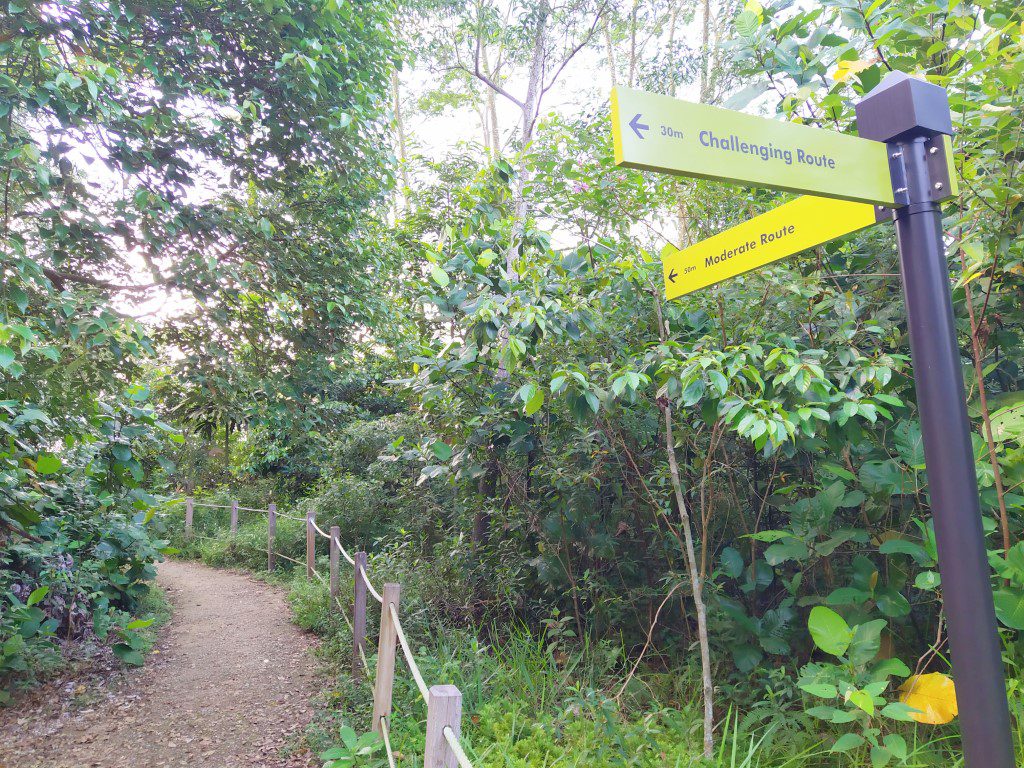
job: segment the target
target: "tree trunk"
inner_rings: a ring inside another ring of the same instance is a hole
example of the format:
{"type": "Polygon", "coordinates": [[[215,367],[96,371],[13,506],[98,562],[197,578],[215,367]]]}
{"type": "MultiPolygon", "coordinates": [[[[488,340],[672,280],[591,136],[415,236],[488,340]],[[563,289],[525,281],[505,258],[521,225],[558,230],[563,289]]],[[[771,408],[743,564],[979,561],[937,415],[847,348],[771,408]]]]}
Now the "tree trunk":
{"type": "Polygon", "coordinates": [[[709,49],[711,24],[710,0],[703,0],[702,9],[702,40],[700,86],[700,103],[707,103],[710,97],[711,63],[711,53],[709,49]]]}
{"type": "Polygon", "coordinates": [[[479,118],[482,135],[482,144],[486,155],[491,159],[492,153],[491,147],[492,145],[489,128],[488,115],[486,109],[486,105],[479,105],[474,108],[479,118]]]}
{"type": "Polygon", "coordinates": [[[407,162],[407,139],[401,107],[400,94],[400,84],[397,70],[392,70],[391,77],[393,106],[397,143],[397,152],[399,163],[399,172],[402,186],[401,195],[406,212],[410,209],[409,192],[411,186],[407,162]]]}
{"type": "Polygon", "coordinates": [[[523,103],[518,166],[516,184],[514,195],[514,226],[510,246],[506,256],[506,267],[511,281],[517,278],[513,262],[518,255],[525,232],[528,207],[525,195],[525,189],[528,182],[526,156],[529,146],[532,141],[534,129],[539,111],[539,104],[542,93],[542,81],[546,56],[546,35],[550,6],[547,0],[543,0],[538,8],[538,15],[534,31],[533,52],[530,67],[526,97],[523,103]]]}
{"type": "Polygon", "coordinates": [[[492,445],[488,450],[489,455],[484,474],[480,478],[478,482],[478,493],[483,503],[474,516],[472,535],[471,540],[474,548],[486,544],[489,538],[491,517],[489,504],[494,500],[497,490],[500,467],[492,445]]]}
{"type": "MultiPolygon", "coordinates": [[[[704,708],[703,728],[704,756],[709,759],[713,758],[714,738],[713,681],[712,677],[710,647],[708,636],[706,608],[703,597],[703,583],[698,569],[692,531],[692,525],[683,489],[674,443],[673,412],[671,401],[666,398],[658,402],[663,411],[665,424],[665,443],[674,495],[679,512],[684,534],[686,567],[690,578],[698,628],[698,641],[701,658],[702,688],[704,708]]],[[[654,298],[660,338],[665,341],[668,335],[661,309],[659,298],[655,292],[654,298]]]]}
{"type": "Polygon", "coordinates": [[[672,12],[669,17],[668,26],[668,37],[669,73],[668,92],[669,96],[676,96],[676,79],[673,73],[676,71],[677,64],[676,59],[676,27],[679,23],[679,12],[683,6],[682,1],[672,5],[672,12]]]}
{"type": "Polygon", "coordinates": [[[610,76],[610,83],[613,88],[617,86],[617,78],[616,65],[613,42],[611,37],[610,24],[607,17],[605,17],[602,24],[602,29],[605,42],[606,54],[610,76]]]}
{"type": "Polygon", "coordinates": [[[637,58],[637,15],[639,0],[635,0],[630,15],[630,48],[627,75],[627,83],[629,87],[634,87],[637,58]]]}
{"type": "MultiPolygon", "coordinates": [[[[496,160],[500,155],[500,135],[496,103],[496,92],[491,88],[485,88],[485,113],[489,122],[488,130],[489,140],[488,146],[491,153],[492,159],[496,160]]],[[[495,71],[491,71],[485,46],[481,46],[481,61],[484,72],[492,82],[498,83],[499,74],[495,71]]]]}

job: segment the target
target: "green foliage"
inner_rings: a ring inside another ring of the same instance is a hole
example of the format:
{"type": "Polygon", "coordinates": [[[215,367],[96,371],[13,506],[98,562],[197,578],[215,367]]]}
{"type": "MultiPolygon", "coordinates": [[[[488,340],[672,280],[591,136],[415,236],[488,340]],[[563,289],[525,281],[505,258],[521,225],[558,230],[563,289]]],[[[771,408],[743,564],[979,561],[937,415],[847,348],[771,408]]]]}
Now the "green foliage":
{"type": "Polygon", "coordinates": [[[139,665],[152,640],[143,632],[153,621],[149,618],[136,618],[152,609],[150,582],[155,575],[153,564],[168,543],[151,537],[141,513],[132,521],[116,510],[90,509],[91,499],[76,510],[71,505],[58,514],[51,514],[31,528],[35,539],[9,543],[0,554],[0,597],[4,603],[0,619],[0,699],[6,699],[11,691],[31,683],[40,675],[55,671],[60,664],[62,650],[72,648],[72,643],[111,647],[112,652],[125,663],[139,665]]]}
{"type": "MultiPolygon", "coordinates": [[[[785,196],[616,168],[603,107],[543,116],[503,145],[486,80],[469,75],[466,60],[484,66],[498,88],[512,87],[511,69],[544,54],[546,76],[558,46],[589,28],[621,81],[674,93],[685,85],[729,107],[774,110],[781,119],[855,133],[854,104],[891,70],[911,72],[949,89],[961,194],[947,203],[944,222],[987,531],[998,612],[1011,656],[1024,626],[1024,430],[1021,418],[1024,253],[1020,118],[1024,69],[1021,8],[1004,0],[980,4],[726,2],[705,15],[701,49],[690,50],[674,32],[699,19],[679,4],[647,0],[597,16],[594,3],[514,3],[509,22],[495,3],[414,2],[402,7],[397,27],[392,3],[184,2],[142,15],[123,5],[13,3],[0,28],[4,262],[0,266],[0,543],[18,582],[2,582],[4,668],[26,676],[71,623],[52,602],[74,592],[48,572],[58,549],[79,541],[82,600],[128,662],[138,662],[129,617],[156,555],[165,523],[145,521],[160,480],[210,503],[266,507],[342,526],[345,544],[371,551],[373,576],[401,581],[407,628],[424,641],[430,672],[466,687],[471,738],[483,765],[547,765],[568,755],[579,765],[691,765],[696,677],[688,663],[697,640],[684,541],[666,448],[677,458],[709,614],[716,694],[732,703],[719,765],[819,764],[956,762],[910,730],[889,686],[941,635],[942,596],[907,332],[890,229],[874,228],[665,305],[656,255],[664,241],[691,243],[781,203],[785,196]],[[430,116],[468,104],[480,109],[489,150],[415,159],[398,124],[402,203],[383,213],[392,175],[385,93],[402,109],[398,32],[439,74],[416,105],[430,116]],[[183,309],[146,330],[120,310],[161,293],[181,297],[183,309]],[[88,164],[120,182],[96,189],[88,164]]],[[[215,565],[264,569],[265,528],[250,512],[232,537],[226,511],[197,508],[194,539],[184,540],[180,505],[166,506],[166,534],[183,553],[215,565]]],[[[326,652],[343,654],[344,633],[323,592],[282,561],[300,624],[326,635],[326,652]]],[[[282,555],[303,559],[303,523],[279,520],[277,546],[282,555]]],[[[414,755],[414,726],[401,722],[395,740],[414,755]]],[[[346,731],[334,762],[354,757],[355,732],[346,731]]],[[[345,716],[364,715],[338,694],[345,716]]]]}
{"type": "Polygon", "coordinates": [[[379,735],[369,732],[357,735],[353,729],[343,725],[339,730],[341,745],[329,748],[319,758],[326,761],[324,768],[345,768],[352,767],[377,768],[388,764],[385,755],[377,754],[384,746],[383,741],[379,735]]]}
{"type": "Polygon", "coordinates": [[[1013,630],[1024,630],[1024,542],[1015,545],[1001,557],[995,553],[990,553],[990,560],[995,571],[1004,581],[1002,587],[996,590],[994,597],[997,616],[1003,625],[1013,630]]]}
{"type": "Polygon", "coordinates": [[[825,653],[837,658],[838,662],[829,664],[813,663],[803,667],[798,685],[803,691],[827,703],[807,709],[808,714],[834,724],[850,724],[855,728],[836,739],[830,751],[843,753],[869,751],[871,766],[884,766],[892,762],[905,764],[909,756],[907,742],[903,735],[893,732],[883,733],[885,718],[895,721],[909,721],[912,710],[908,705],[895,701],[888,701],[883,695],[890,686],[892,676],[905,677],[910,676],[910,670],[898,659],[876,659],[881,646],[881,635],[888,623],[882,619],[850,626],[838,613],[819,605],[810,612],[808,628],[816,647],[825,653]]]}

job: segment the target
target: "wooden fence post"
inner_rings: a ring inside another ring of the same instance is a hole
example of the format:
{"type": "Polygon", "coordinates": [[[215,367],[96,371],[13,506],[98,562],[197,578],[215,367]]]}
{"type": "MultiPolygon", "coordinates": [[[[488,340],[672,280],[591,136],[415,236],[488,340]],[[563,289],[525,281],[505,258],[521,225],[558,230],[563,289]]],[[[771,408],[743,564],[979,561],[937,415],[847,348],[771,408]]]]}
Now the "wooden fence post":
{"type": "Polygon", "coordinates": [[[237,533],[238,525],[238,500],[232,500],[231,508],[230,531],[233,536],[237,533]]]}
{"type": "Polygon", "coordinates": [[[306,570],[307,580],[312,580],[314,573],[315,549],[315,530],[313,526],[314,516],[314,511],[311,509],[307,511],[306,520],[306,570]]]}
{"type": "Polygon", "coordinates": [[[353,645],[352,676],[357,681],[363,680],[364,670],[362,664],[362,656],[365,652],[366,620],[367,592],[366,585],[360,574],[360,567],[365,571],[367,564],[367,556],[366,552],[359,551],[354,554],[354,585],[353,594],[354,598],[353,613],[353,645]]]}
{"type": "Polygon", "coordinates": [[[185,534],[186,538],[191,539],[193,532],[193,520],[194,512],[193,499],[190,497],[186,499],[185,522],[185,534]]]}
{"type": "Polygon", "coordinates": [[[277,509],[276,504],[272,502],[268,504],[268,537],[267,541],[268,563],[268,572],[273,572],[276,564],[275,542],[276,536],[276,527],[277,509]]]}
{"type": "Polygon", "coordinates": [[[397,646],[397,632],[389,608],[390,603],[395,605],[396,613],[399,607],[400,585],[395,583],[386,583],[383,588],[375,686],[372,730],[377,734],[382,734],[381,719],[387,719],[390,727],[390,716],[392,709],[392,698],[397,646]]]}
{"type": "Polygon", "coordinates": [[[339,577],[340,555],[340,526],[331,526],[330,531],[330,590],[331,610],[333,611],[339,595],[340,590],[339,577]]]}
{"type": "Polygon", "coordinates": [[[424,768],[458,768],[457,759],[444,734],[445,728],[450,728],[457,739],[460,735],[462,704],[462,694],[455,685],[435,685],[428,690],[425,748],[424,755],[424,768]]]}

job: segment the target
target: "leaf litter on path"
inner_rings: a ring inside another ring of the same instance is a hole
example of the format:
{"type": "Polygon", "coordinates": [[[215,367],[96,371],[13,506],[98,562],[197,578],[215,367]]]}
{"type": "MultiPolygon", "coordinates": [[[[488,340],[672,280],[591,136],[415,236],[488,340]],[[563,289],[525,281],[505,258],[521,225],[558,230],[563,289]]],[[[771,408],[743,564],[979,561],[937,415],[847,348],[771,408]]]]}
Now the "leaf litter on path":
{"type": "Polygon", "coordinates": [[[104,682],[71,680],[44,690],[54,695],[29,698],[20,707],[0,711],[0,768],[260,768],[305,768],[316,763],[306,750],[290,755],[312,717],[318,676],[310,648],[313,640],[290,622],[288,606],[278,589],[241,574],[212,569],[198,564],[171,561],[160,564],[158,579],[175,608],[170,624],[163,629],[156,653],[148,658],[145,669],[124,674],[109,674],[104,682]]]}

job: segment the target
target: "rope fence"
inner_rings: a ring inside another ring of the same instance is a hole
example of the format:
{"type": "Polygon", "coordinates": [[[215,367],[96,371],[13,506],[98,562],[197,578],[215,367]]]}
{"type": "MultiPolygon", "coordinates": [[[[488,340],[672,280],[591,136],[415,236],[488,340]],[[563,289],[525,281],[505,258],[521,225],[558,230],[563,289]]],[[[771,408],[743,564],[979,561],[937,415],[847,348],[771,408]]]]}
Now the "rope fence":
{"type": "Polygon", "coordinates": [[[429,694],[428,689],[421,672],[416,663],[407,638],[401,625],[396,607],[394,603],[390,603],[388,607],[401,646],[408,666],[416,684],[425,703],[428,701],[429,694]]]}
{"type": "Polygon", "coordinates": [[[380,593],[375,589],[369,579],[364,567],[360,566],[358,570],[361,578],[371,595],[375,598],[377,602],[383,605],[384,599],[380,593]]]}
{"type": "Polygon", "coordinates": [[[453,753],[460,767],[461,768],[473,768],[472,763],[460,744],[458,736],[450,726],[445,726],[442,732],[445,739],[453,753]]]}
{"type": "Polygon", "coordinates": [[[331,608],[337,608],[352,635],[352,674],[355,679],[365,681],[372,689],[373,711],[371,727],[382,739],[390,768],[396,768],[395,754],[390,741],[390,727],[397,648],[401,649],[407,667],[427,709],[424,755],[424,768],[474,768],[461,743],[462,693],[453,685],[428,686],[413,654],[411,644],[400,619],[400,584],[387,582],[380,592],[371,583],[367,570],[368,557],[365,551],[348,552],[341,543],[339,526],[331,526],[327,533],[317,523],[311,510],[303,518],[278,512],[276,504],[270,502],[266,509],[243,507],[235,500],[229,505],[206,504],[187,498],[185,502],[185,534],[187,539],[210,539],[214,537],[196,535],[193,526],[194,508],[227,509],[231,510],[230,529],[232,536],[238,532],[238,511],[258,512],[267,516],[267,565],[269,573],[275,571],[277,557],[306,568],[306,579],[328,585],[331,608]],[[276,551],[276,526],[278,518],[306,523],[306,559],[302,561],[276,551]],[[376,669],[371,671],[366,655],[367,595],[371,596],[381,605],[376,669]],[[352,567],[353,602],[349,618],[349,606],[344,606],[339,597],[342,559],[352,567]],[[330,547],[329,574],[327,578],[316,569],[316,548],[318,537],[327,539],[330,547]]]}
{"type": "Polygon", "coordinates": [[[381,734],[384,743],[389,765],[389,768],[396,768],[396,764],[393,750],[390,741],[390,735],[386,718],[381,718],[380,722],[381,734]]]}
{"type": "Polygon", "coordinates": [[[282,513],[278,513],[277,517],[291,520],[299,522],[305,522],[305,518],[289,515],[284,514],[282,513]]]}
{"type": "Polygon", "coordinates": [[[332,542],[338,549],[340,553],[344,558],[350,565],[355,565],[355,561],[344,548],[341,544],[337,536],[332,536],[332,542]]]}

